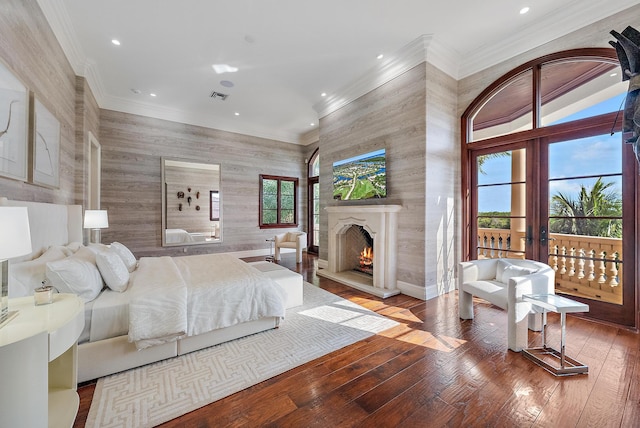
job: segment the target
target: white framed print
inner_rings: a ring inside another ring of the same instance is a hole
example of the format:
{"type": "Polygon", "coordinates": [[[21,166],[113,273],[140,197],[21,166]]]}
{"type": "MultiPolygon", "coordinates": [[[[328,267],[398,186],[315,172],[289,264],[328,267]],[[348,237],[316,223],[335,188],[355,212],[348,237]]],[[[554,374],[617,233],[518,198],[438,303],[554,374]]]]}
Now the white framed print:
{"type": "Polygon", "coordinates": [[[25,85],[0,61],[0,175],[23,181],[27,180],[28,128],[29,94],[25,85]]]}
{"type": "Polygon", "coordinates": [[[60,140],[60,123],[54,115],[38,100],[34,96],[34,120],[32,142],[32,183],[54,188],[59,187],[59,162],[60,140]]]}

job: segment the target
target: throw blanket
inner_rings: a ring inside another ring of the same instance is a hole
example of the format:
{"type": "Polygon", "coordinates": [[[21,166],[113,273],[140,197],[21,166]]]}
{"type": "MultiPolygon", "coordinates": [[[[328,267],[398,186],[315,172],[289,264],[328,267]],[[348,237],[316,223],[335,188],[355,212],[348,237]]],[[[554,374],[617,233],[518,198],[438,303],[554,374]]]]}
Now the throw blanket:
{"type": "Polygon", "coordinates": [[[133,292],[130,308],[130,320],[129,341],[135,342],[138,349],[175,340],[184,335],[191,336],[265,317],[285,317],[286,293],[277,283],[256,269],[236,258],[225,254],[208,254],[179,257],[161,257],[141,258],[130,285],[133,292]]]}

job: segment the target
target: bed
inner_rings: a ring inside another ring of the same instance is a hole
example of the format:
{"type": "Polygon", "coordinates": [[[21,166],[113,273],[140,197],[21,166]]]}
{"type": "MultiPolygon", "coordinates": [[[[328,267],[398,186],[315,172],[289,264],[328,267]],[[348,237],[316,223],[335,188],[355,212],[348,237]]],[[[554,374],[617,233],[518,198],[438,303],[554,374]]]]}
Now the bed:
{"type": "Polygon", "coordinates": [[[83,382],[278,327],[284,316],[286,308],[302,303],[302,276],[282,267],[246,263],[232,255],[216,254],[175,257],[143,257],[136,261],[132,253],[121,255],[123,244],[113,243],[108,246],[100,244],[82,245],[82,206],[17,201],[0,198],[0,206],[24,206],[28,207],[33,254],[10,261],[9,298],[32,294],[44,272],[47,281],[62,292],[74,292],[85,300],[85,328],[79,340],[78,353],[78,382],[83,382]],[[128,274],[123,274],[122,265],[128,274]]]}
{"type": "Polygon", "coordinates": [[[195,232],[191,233],[183,229],[165,229],[165,239],[167,244],[175,244],[197,242],[202,242],[206,241],[207,236],[203,233],[199,233],[195,232]]]}

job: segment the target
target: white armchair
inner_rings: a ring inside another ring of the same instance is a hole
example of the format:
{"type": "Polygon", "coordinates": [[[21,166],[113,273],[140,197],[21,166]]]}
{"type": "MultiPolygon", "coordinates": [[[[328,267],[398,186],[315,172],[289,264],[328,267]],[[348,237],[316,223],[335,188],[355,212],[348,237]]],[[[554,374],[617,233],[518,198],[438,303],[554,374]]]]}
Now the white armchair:
{"type": "Polygon", "coordinates": [[[528,347],[528,338],[527,327],[532,330],[539,331],[542,327],[542,315],[533,311],[530,303],[522,301],[522,294],[554,294],[555,271],[546,264],[531,260],[511,259],[483,259],[459,263],[460,269],[458,276],[459,318],[464,319],[473,319],[473,295],[482,298],[507,311],[507,326],[508,348],[517,352],[528,347]]]}
{"type": "Polygon", "coordinates": [[[290,248],[296,250],[296,263],[302,263],[302,253],[303,249],[307,247],[307,234],[304,232],[288,232],[284,233],[275,235],[275,260],[280,260],[280,248],[290,248]]]}

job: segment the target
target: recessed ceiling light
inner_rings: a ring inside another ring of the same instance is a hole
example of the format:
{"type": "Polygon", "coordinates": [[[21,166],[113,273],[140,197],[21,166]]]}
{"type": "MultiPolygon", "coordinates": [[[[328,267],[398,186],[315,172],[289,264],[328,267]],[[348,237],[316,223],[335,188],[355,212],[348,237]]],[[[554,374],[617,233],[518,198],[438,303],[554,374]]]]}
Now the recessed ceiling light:
{"type": "Polygon", "coordinates": [[[235,116],[239,116],[241,114],[239,112],[235,112],[234,114],[235,116]]]}
{"type": "Polygon", "coordinates": [[[216,64],[212,65],[212,67],[217,74],[230,73],[237,72],[238,68],[237,67],[233,67],[227,64],[216,64]]]}
{"type": "Polygon", "coordinates": [[[113,44],[117,46],[120,46],[121,45],[120,41],[116,39],[113,39],[111,40],[112,44],[113,44]]]}
{"type": "Polygon", "coordinates": [[[234,83],[230,81],[226,80],[222,80],[221,82],[220,80],[220,84],[225,87],[230,88],[234,86],[234,83]]]}
{"type": "Polygon", "coordinates": [[[322,92],[321,95],[323,97],[327,96],[327,93],[326,92],[322,92]]]}
{"type": "Polygon", "coordinates": [[[379,54],[376,58],[379,59],[381,59],[385,56],[383,54],[379,54]]]}
{"type": "Polygon", "coordinates": [[[157,95],[154,93],[150,93],[151,98],[152,97],[156,97],[157,95]]]}
{"type": "Polygon", "coordinates": [[[520,11],[519,13],[522,15],[527,13],[528,11],[529,13],[530,8],[528,7],[523,7],[520,11]]]}

